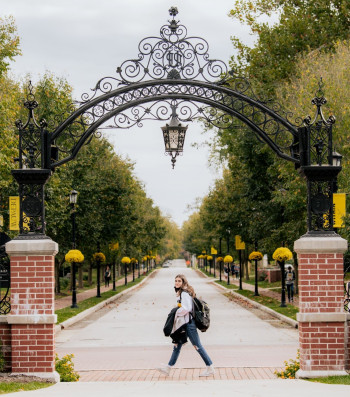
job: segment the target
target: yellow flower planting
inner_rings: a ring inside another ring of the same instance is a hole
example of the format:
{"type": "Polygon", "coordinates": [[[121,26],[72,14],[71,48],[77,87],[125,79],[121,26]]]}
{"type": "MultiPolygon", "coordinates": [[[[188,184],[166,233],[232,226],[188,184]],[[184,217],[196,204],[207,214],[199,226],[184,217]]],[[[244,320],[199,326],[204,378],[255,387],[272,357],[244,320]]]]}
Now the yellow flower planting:
{"type": "Polygon", "coordinates": [[[226,255],[224,259],[224,262],[227,263],[232,263],[233,261],[233,260],[232,256],[228,255],[226,255]]]}
{"type": "Polygon", "coordinates": [[[217,258],[217,262],[223,262],[224,260],[224,258],[220,256],[217,258]]]}
{"type": "Polygon", "coordinates": [[[296,372],[300,369],[300,353],[298,349],[296,360],[291,359],[288,361],[284,361],[285,369],[279,372],[277,371],[274,372],[277,376],[278,377],[282,379],[295,379],[296,372]]]}
{"type": "Polygon", "coordinates": [[[261,260],[263,257],[262,253],[258,251],[254,251],[249,255],[249,259],[250,261],[253,260],[261,260]]]}
{"type": "Polygon", "coordinates": [[[207,259],[209,261],[213,260],[213,258],[210,254],[209,256],[208,254],[207,259]]]}
{"type": "Polygon", "coordinates": [[[123,257],[121,261],[123,264],[129,264],[131,261],[132,260],[128,257],[123,257]]]}
{"type": "Polygon", "coordinates": [[[284,247],[279,247],[281,248],[277,248],[273,254],[273,259],[278,261],[281,262],[286,261],[290,259],[292,259],[293,256],[291,251],[288,248],[284,247]]]}
{"type": "Polygon", "coordinates": [[[138,263],[137,259],[136,258],[132,258],[131,257],[130,262],[135,264],[138,263]]]}
{"type": "Polygon", "coordinates": [[[147,261],[148,257],[147,259],[147,256],[144,256],[142,260],[145,261],[147,261]]]}
{"type": "Polygon", "coordinates": [[[84,261],[84,257],[80,250],[70,250],[65,256],[65,261],[71,263],[80,263],[84,261]]]}
{"type": "Polygon", "coordinates": [[[199,259],[203,259],[204,257],[202,254],[200,256],[199,254],[197,258],[199,259]]]}
{"type": "Polygon", "coordinates": [[[106,258],[104,254],[101,252],[93,254],[93,259],[96,261],[105,262],[106,258]]]}

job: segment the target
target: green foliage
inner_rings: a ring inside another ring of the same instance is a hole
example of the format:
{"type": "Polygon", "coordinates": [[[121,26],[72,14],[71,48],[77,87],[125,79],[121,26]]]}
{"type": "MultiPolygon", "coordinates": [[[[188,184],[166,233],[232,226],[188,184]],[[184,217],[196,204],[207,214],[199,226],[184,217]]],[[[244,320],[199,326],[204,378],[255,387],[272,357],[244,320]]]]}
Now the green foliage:
{"type": "Polygon", "coordinates": [[[296,373],[300,368],[300,354],[298,349],[297,357],[296,360],[291,359],[288,361],[284,361],[285,368],[281,371],[275,371],[275,373],[279,378],[284,379],[295,379],[295,375],[296,373]]]}
{"type": "Polygon", "coordinates": [[[60,381],[63,382],[75,382],[79,380],[80,376],[77,372],[74,371],[74,365],[71,359],[75,356],[72,354],[68,354],[64,356],[60,359],[56,353],[55,362],[55,368],[58,373],[60,376],[60,381]]]}
{"type": "Polygon", "coordinates": [[[48,387],[53,385],[53,383],[47,382],[40,382],[36,381],[32,382],[17,382],[11,381],[13,382],[0,382],[0,394],[6,394],[16,392],[24,391],[35,390],[48,387]]]}
{"type": "Polygon", "coordinates": [[[17,29],[14,20],[11,16],[7,18],[0,18],[0,78],[2,74],[8,70],[9,62],[10,61],[14,60],[14,57],[21,54],[19,47],[19,38],[17,35],[17,29]]]}
{"type": "Polygon", "coordinates": [[[323,383],[328,384],[335,384],[350,385],[350,375],[343,375],[341,376],[331,376],[319,378],[307,379],[306,380],[313,382],[323,383]]]}
{"type": "Polygon", "coordinates": [[[248,47],[236,37],[231,38],[238,55],[232,58],[231,66],[235,69],[248,75],[255,80],[256,84],[263,90],[269,89],[271,93],[278,82],[298,74],[298,69],[296,62],[299,56],[316,49],[321,49],[325,51],[333,50],[335,41],[349,38],[350,10],[350,3],[345,0],[326,0],[310,1],[288,0],[236,0],[234,7],[228,15],[249,26],[251,33],[258,38],[253,48],[248,47]]]}

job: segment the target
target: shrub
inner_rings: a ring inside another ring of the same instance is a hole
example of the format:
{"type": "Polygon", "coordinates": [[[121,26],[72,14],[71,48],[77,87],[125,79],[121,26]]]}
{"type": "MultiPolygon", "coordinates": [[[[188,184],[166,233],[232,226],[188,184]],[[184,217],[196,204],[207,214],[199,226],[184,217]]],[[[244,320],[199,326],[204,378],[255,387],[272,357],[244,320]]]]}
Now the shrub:
{"type": "Polygon", "coordinates": [[[77,372],[74,371],[74,365],[71,359],[75,356],[72,354],[68,354],[63,357],[60,359],[56,353],[55,363],[55,367],[60,376],[60,381],[63,382],[75,382],[79,380],[80,376],[77,372]]]}
{"type": "Polygon", "coordinates": [[[279,378],[286,379],[295,379],[295,375],[296,373],[300,368],[300,353],[298,349],[297,357],[296,360],[290,359],[289,362],[285,361],[284,360],[285,368],[281,372],[275,371],[275,373],[279,378]]]}
{"type": "Polygon", "coordinates": [[[83,281],[88,281],[88,276],[89,275],[85,274],[83,276],[83,281]]]}
{"type": "Polygon", "coordinates": [[[67,288],[69,284],[69,280],[66,278],[62,278],[61,276],[60,281],[60,288],[63,290],[67,288]]]}

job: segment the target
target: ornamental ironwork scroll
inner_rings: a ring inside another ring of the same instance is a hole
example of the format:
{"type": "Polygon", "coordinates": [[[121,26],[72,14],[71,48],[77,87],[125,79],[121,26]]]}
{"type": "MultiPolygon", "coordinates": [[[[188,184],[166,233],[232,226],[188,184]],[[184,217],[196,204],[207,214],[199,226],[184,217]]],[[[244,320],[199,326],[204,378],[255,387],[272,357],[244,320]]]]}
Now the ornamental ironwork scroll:
{"type": "Polygon", "coordinates": [[[299,128],[300,154],[301,165],[300,170],[302,174],[306,177],[308,189],[308,235],[323,234],[327,235],[334,234],[333,227],[334,218],[333,197],[337,184],[337,176],[341,170],[341,166],[333,166],[333,153],[332,128],[335,121],[335,117],[331,116],[326,120],[322,111],[322,106],[327,103],[322,89],[323,85],[321,78],[319,85],[319,89],[315,97],[312,102],[316,107],[315,115],[313,119],[309,116],[304,119],[304,126],[299,128]]]}
{"type": "Polygon", "coordinates": [[[37,121],[34,114],[34,109],[38,108],[38,103],[35,99],[32,89],[31,83],[29,83],[27,99],[24,103],[24,107],[28,110],[28,116],[25,124],[20,120],[16,121],[16,125],[19,133],[19,155],[18,160],[20,169],[12,170],[12,174],[19,185],[20,207],[20,236],[17,238],[27,238],[30,236],[34,238],[47,238],[45,232],[44,186],[51,174],[51,151],[49,147],[47,125],[45,120],[37,121]]]}
{"type": "Polygon", "coordinates": [[[10,260],[9,256],[5,253],[5,243],[11,239],[5,234],[1,232],[0,235],[0,315],[8,314],[11,310],[11,306],[9,293],[10,289],[10,260]]]}

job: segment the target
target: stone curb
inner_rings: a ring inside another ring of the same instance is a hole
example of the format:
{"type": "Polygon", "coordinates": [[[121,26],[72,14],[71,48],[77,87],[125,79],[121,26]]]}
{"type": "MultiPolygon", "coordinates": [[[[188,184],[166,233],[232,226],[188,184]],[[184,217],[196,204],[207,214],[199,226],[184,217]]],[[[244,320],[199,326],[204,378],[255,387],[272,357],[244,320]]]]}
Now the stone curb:
{"type": "MultiPolygon", "coordinates": [[[[265,306],[246,297],[242,295],[215,282],[215,279],[211,279],[210,282],[222,289],[228,292],[229,292],[236,297],[241,299],[245,301],[262,311],[266,312],[282,321],[291,325],[295,328],[298,328],[298,322],[265,306]]],[[[207,278],[209,279],[211,278],[199,270],[197,268],[196,271],[198,271],[202,274],[207,278]]]]}
{"type": "Polygon", "coordinates": [[[143,279],[141,282],[103,301],[94,306],[79,313],[76,316],[72,317],[65,321],[55,326],[55,335],[59,334],[62,330],[69,327],[85,318],[95,312],[112,302],[118,299],[127,293],[141,286],[145,282],[146,282],[151,274],[153,274],[159,270],[159,268],[157,268],[143,279]]]}

